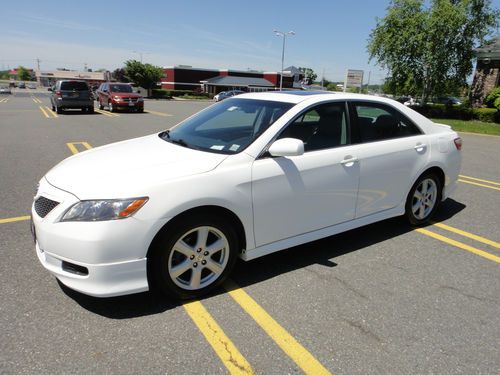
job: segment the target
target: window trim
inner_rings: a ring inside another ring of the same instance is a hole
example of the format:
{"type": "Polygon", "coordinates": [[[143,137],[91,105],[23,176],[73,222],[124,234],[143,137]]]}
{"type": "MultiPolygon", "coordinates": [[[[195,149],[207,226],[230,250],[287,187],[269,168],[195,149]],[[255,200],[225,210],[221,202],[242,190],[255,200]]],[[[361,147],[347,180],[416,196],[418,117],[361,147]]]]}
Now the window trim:
{"type": "Polygon", "coordinates": [[[284,125],[274,136],[262,150],[257,157],[256,160],[267,158],[273,158],[268,151],[270,147],[288,127],[292,124],[299,118],[307,113],[307,112],[316,107],[329,104],[343,103],[344,105],[346,117],[347,139],[346,144],[333,147],[315,150],[305,151],[304,154],[314,152],[336,149],[342,147],[349,146],[353,145],[352,132],[352,125],[351,110],[349,106],[349,100],[343,99],[338,99],[336,100],[332,100],[314,103],[310,105],[302,110],[284,125]]]}
{"type": "Polygon", "coordinates": [[[368,100],[349,99],[347,102],[351,111],[352,115],[352,125],[351,130],[354,129],[356,137],[355,138],[356,142],[351,144],[366,144],[375,142],[379,142],[391,140],[416,136],[424,135],[425,133],[416,123],[394,106],[388,103],[368,100]],[[356,109],[356,105],[365,105],[369,107],[378,107],[390,113],[396,112],[400,116],[401,120],[407,122],[413,126],[413,127],[419,132],[415,134],[398,136],[393,138],[379,139],[372,140],[363,142],[361,140],[361,129],[359,123],[359,119],[358,114],[356,109]]]}

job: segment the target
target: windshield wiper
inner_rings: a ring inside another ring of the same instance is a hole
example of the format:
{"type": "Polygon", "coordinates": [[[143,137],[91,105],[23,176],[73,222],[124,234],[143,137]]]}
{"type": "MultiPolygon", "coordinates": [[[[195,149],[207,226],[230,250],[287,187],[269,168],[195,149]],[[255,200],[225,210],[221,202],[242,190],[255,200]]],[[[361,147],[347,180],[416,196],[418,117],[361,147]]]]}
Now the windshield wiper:
{"type": "Polygon", "coordinates": [[[184,147],[190,148],[188,147],[190,147],[186,142],[181,139],[170,139],[170,135],[169,137],[169,141],[172,143],[180,145],[184,147]]]}

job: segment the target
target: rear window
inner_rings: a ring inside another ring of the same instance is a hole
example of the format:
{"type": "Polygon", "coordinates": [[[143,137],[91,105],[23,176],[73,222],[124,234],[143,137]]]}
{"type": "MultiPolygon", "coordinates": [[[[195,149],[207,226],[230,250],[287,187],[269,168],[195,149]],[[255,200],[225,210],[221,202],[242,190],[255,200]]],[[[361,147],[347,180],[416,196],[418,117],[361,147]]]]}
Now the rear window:
{"type": "Polygon", "coordinates": [[[86,82],[76,81],[64,81],[66,82],[61,82],[61,86],[60,88],[61,90],[80,91],[86,91],[90,90],[86,82]]]}

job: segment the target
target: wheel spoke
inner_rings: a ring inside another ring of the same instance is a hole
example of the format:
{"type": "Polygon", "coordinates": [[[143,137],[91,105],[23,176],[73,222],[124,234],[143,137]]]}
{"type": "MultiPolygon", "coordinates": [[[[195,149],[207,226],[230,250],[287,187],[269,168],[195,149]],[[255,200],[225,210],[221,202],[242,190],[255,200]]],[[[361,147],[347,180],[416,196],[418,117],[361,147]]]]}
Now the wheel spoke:
{"type": "Polygon", "coordinates": [[[423,219],[425,216],[425,204],[421,204],[420,207],[419,211],[418,212],[418,217],[419,219],[423,219]]]}
{"type": "Polygon", "coordinates": [[[423,194],[417,190],[415,190],[414,197],[418,199],[419,200],[421,200],[423,198],[423,194]]]}
{"type": "Polygon", "coordinates": [[[187,244],[182,240],[180,240],[175,244],[173,249],[178,252],[188,257],[195,253],[195,250],[193,249],[187,244]]]}
{"type": "Polygon", "coordinates": [[[190,282],[190,287],[194,289],[198,289],[200,286],[201,274],[202,268],[200,267],[196,268],[193,268],[192,271],[190,282]]]}
{"type": "Polygon", "coordinates": [[[427,193],[428,187],[428,181],[426,180],[425,179],[422,183],[422,193],[425,194],[427,193]]]}
{"type": "Polygon", "coordinates": [[[184,261],[178,265],[172,268],[171,267],[170,273],[171,277],[175,279],[176,278],[180,276],[184,273],[189,270],[191,266],[191,262],[188,260],[186,260],[184,261]]]}
{"type": "Polygon", "coordinates": [[[212,255],[217,252],[220,251],[226,247],[226,243],[224,239],[220,238],[219,239],[210,245],[206,247],[206,249],[209,253],[209,255],[212,255]]]}
{"type": "Polygon", "coordinates": [[[412,210],[415,215],[417,215],[418,210],[419,210],[422,205],[422,204],[421,200],[419,200],[412,206],[412,210]]]}
{"type": "Polygon", "coordinates": [[[209,269],[214,273],[217,275],[220,275],[224,270],[224,268],[218,263],[212,260],[208,260],[206,265],[205,267],[209,269]]]}
{"type": "Polygon", "coordinates": [[[209,232],[209,229],[206,227],[201,227],[203,228],[199,228],[197,232],[197,239],[196,248],[205,248],[206,245],[209,232]]]}

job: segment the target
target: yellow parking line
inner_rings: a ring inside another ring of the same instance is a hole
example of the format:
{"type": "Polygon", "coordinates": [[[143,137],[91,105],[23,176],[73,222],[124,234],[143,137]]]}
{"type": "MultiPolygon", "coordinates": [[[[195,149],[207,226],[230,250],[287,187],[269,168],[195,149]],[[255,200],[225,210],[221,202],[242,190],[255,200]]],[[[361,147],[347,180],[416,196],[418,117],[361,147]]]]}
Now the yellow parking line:
{"type": "Polygon", "coordinates": [[[477,241],[498,248],[500,248],[500,243],[494,241],[462,230],[457,228],[452,227],[448,225],[441,223],[433,223],[433,225],[440,228],[460,235],[477,241]]]}
{"type": "Polygon", "coordinates": [[[90,150],[92,147],[89,143],[85,142],[69,142],[71,143],[67,143],[67,146],[73,154],[76,154],[80,152],[77,148],[76,145],[80,145],[84,146],[87,150],[90,150]]]}
{"type": "Polygon", "coordinates": [[[454,240],[422,228],[416,228],[415,231],[438,240],[459,248],[470,252],[490,260],[495,262],[500,263],[500,257],[487,252],[454,240]]]}
{"type": "Polygon", "coordinates": [[[495,185],[499,185],[500,187],[500,183],[491,181],[490,180],[486,180],[473,177],[463,175],[459,175],[459,177],[482,182],[495,185]]]}
{"type": "Polygon", "coordinates": [[[465,180],[461,179],[458,179],[459,182],[462,182],[470,184],[477,186],[488,188],[496,190],[500,190],[500,188],[495,187],[470,181],[465,180]]]}
{"type": "Polygon", "coordinates": [[[248,361],[243,356],[217,323],[199,301],[194,301],[183,304],[183,306],[190,317],[204,336],[205,338],[231,374],[253,374],[254,372],[248,361]]]}
{"type": "Polygon", "coordinates": [[[229,294],[243,309],[246,313],[252,317],[255,321],[276,343],[306,374],[330,374],[330,372],[307,350],[277,322],[253,299],[242,289],[232,281],[228,280],[224,285],[229,294]]]}
{"type": "Polygon", "coordinates": [[[101,114],[105,115],[109,117],[118,117],[121,115],[112,112],[108,112],[103,110],[95,109],[95,111],[101,114]]]}
{"type": "Polygon", "coordinates": [[[9,98],[4,98],[0,100],[0,103],[6,103],[7,102],[9,98]]]}
{"type": "Polygon", "coordinates": [[[149,110],[145,110],[144,112],[149,113],[156,115],[165,117],[169,117],[173,116],[173,115],[166,113],[158,112],[149,110]]]}
{"type": "Polygon", "coordinates": [[[0,219],[0,224],[9,223],[13,222],[29,220],[30,218],[30,216],[19,216],[21,217],[16,217],[10,218],[0,219]]]}
{"type": "Polygon", "coordinates": [[[58,118],[58,116],[56,112],[52,111],[52,109],[46,106],[45,107],[49,114],[50,113],[54,118],[58,118]]]}
{"type": "Polygon", "coordinates": [[[45,109],[41,106],[39,106],[39,108],[46,118],[50,118],[51,117],[47,114],[49,113],[46,113],[45,109]]]}

